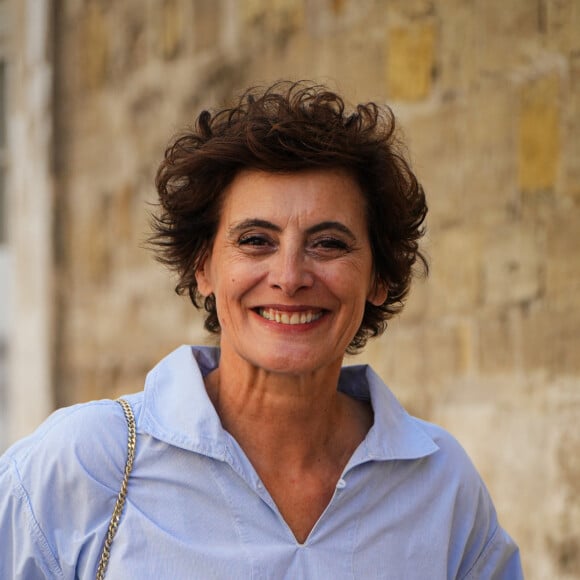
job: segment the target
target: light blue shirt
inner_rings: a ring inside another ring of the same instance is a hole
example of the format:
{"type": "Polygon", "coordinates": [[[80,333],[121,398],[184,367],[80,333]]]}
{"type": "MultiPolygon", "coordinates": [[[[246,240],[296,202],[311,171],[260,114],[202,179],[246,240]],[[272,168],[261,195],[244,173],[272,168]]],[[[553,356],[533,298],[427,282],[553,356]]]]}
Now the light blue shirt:
{"type": "MultiPolygon", "coordinates": [[[[148,376],[143,393],[127,396],[136,414],[138,436],[136,456],[125,508],[112,548],[107,578],[127,580],[236,579],[382,579],[401,580],[476,579],[517,580],[523,577],[516,545],[498,524],[491,500],[477,472],[459,444],[446,431],[408,415],[376,374],[367,366],[344,367],[338,388],[356,398],[371,400],[375,423],[348,463],[336,486],[334,496],[303,544],[298,543],[241,448],[223,427],[206,393],[202,377],[218,365],[219,350],[183,346],[161,361],[148,376]]],[[[0,579],[93,579],[125,465],[127,429],[121,406],[107,400],[68,407],[53,414],[35,433],[13,446],[0,460],[0,579]]]]}

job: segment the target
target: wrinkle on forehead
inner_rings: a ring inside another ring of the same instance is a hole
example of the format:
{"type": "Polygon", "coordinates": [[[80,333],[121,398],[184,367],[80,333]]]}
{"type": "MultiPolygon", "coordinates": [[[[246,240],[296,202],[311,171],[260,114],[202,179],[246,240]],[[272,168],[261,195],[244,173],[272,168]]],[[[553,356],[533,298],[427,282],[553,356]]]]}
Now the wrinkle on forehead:
{"type": "Polygon", "coordinates": [[[367,222],[364,197],[354,176],[346,170],[334,169],[325,169],[291,173],[269,173],[257,170],[245,170],[239,174],[230,185],[226,194],[222,211],[222,226],[226,226],[228,233],[239,228],[245,221],[249,227],[253,220],[256,227],[264,227],[278,233],[291,225],[310,234],[327,229],[334,229],[362,241],[368,240],[367,222]]]}

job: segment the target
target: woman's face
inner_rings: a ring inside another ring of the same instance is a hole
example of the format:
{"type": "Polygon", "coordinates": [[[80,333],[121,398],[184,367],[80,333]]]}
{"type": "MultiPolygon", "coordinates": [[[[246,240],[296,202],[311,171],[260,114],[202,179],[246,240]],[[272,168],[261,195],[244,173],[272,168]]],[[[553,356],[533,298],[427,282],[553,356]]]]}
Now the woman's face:
{"type": "Polygon", "coordinates": [[[363,195],[355,179],[348,172],[337,170],[313,170],[287,174],[279,174],[248,170],[239,174],[226,191],[218,228],[211,252],[196,275],[200,292],[205,295],[214,294],[221,328],[221,363],[236,364],[243,362],[273,372],[299,374],[341,364],[344,353],[361,324],[366,301],[381,305],[386,297],[386,288],[376,288],[373,277],[373,261],[368,236],[363,195]]]}

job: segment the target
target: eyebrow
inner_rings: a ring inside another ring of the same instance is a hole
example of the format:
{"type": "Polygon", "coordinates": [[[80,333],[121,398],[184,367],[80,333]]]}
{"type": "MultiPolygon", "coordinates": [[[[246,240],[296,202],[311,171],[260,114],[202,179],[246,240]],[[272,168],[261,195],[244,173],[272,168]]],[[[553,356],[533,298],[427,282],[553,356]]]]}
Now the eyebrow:
{"type": "MultiPolygon", "coordinates": [[[[275,224],[266,220],[255,218],[250,218],[234,224],[233,226],[228,229],[228,234],[233,235],[247,228],[257,227],[266,229],[280,233],[283,229],[275,224]]],[[[336,230],[350,237],[354,240],[356,238],[353,232],[346,226],[343,223],[335,221],[323,221],[312,226],[306,230],[306,234],[310,235],[327,230],[336,230]]]]}

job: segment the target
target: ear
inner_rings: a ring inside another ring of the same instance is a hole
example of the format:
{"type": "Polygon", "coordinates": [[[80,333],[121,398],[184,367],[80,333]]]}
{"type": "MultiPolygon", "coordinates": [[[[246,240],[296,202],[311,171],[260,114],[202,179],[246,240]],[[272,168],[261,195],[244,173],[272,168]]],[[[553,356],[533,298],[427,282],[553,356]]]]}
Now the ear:
{"type": "Polygon", "coordinates": [[[383,304],[386,300],[388,295],[388,285],[384,282],[377,280],[375,280],[367,296],[367,301],[375,306],[379,306],[383,304]]]}
{"type": "Polygon", "coordinates": [[[198,288],[198,290],[202,296],[207,297],[213,293],[213,286],[210,267],[211,265],[211,260],[209,255],[205,255],[200,261],[200,263],[195,272],[195,276],[198,288]]]}

